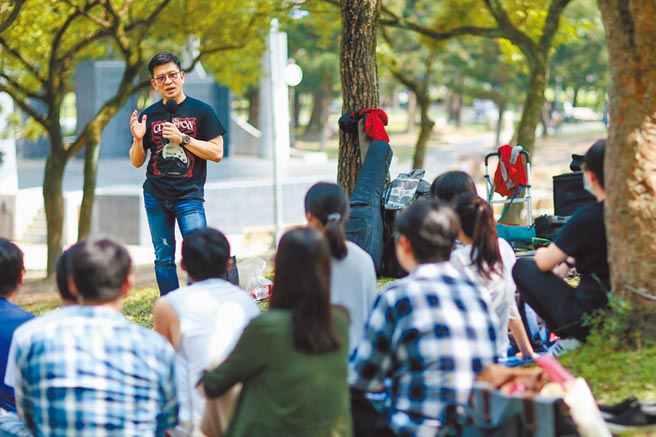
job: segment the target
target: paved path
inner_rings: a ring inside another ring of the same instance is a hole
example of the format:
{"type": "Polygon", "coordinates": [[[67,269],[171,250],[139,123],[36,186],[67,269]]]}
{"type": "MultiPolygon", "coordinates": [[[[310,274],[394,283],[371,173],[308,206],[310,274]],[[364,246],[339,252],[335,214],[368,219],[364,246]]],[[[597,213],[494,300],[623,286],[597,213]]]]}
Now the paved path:
{"type": "MultiPolygon", "coordinates": [[[[446,170],[457,168],[465,169],[469,162],[482,162],[482,156],[494,150],[494,133],[484,133],[464,137],[456,134],[441,135],[439,144],[433,145],[428,149],[425,161],[426,179],[430,181],[436,176],[446,170]]],[[[207,184],[235,181],[240,182],[247,181],[264,185],[272,185],[273,171],[271,160],[238,156],[226,158],[219,164],[208,163],[207,184]]],[[[121,189],[140,192],[145,175],[145,166],[138,169],[133,167],[127,159],[104,159],[99,163],[97,183],[97,189],[121,189]]],[[[329,159],[318,153],[305,153],[300,157],[291,157],[287,170],[282,176],[283,180],[302,178],[321,180],[336,180],[337,161],[329,159]]],[[[23,160],[18,163],[19,189],[40,187],[43,183],[45,160],[23,160]]],[[[64,179],[64,191],[78,191],[82,190],[83,172],[83,159],[72,159],[67,166],[64,179]]],[[[19,243],[26,254],[26,267],[30,270],[41,270],[45,269],[46,250],[44,245],[19,243]]],[[[153,264],[153,255],[151,246],[129,246],[136,265],[153,264]]],[[[564,126],[561,134],[570,134],[603,129],[602,123],[586,123],[582,124],[564,126]]],[[[393,178],[400,172],[410,171],[411,162],[407,160],[403,162],[394,157],[390,171],[393,178]]],[[[394,148],[394,136],[391,147],[394,148]]],[[[246,252],[241,255],[252,255],[246,252]]]]}

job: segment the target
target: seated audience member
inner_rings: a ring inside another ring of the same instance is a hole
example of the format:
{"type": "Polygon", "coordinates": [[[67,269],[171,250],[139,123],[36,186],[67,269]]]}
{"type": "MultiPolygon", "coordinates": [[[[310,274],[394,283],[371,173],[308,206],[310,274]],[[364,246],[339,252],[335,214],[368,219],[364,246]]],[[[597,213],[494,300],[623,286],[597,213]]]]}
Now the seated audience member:
{"type": "Polygon", "coordinates": [[[160,335],[126,320],[119,310],[131,287],[131,258],[124,247],[108,239],[92,239],[78,245],[72,254],[71,269],[74,285],[70,290],[79,304],[64,307],[22,325],[15,333],[10,353],[14,368],[11,384],[15,389],[18,410],[27,428],[37,436],[47,436],[164,436],[164,430],[176,426],[178,409],[174,380],[174,350],[160,335]]]}
{"type": "Polygon", "coordinates": [[[484,200],[473,193],[463,193],[452,199],[452,205],[460,220],[461,226],[458,236],[463,245],[455,249],[451,255],[450,261],[459,272],[469,279],[484,286],[489,295],[497,320],[498,348],[497,352],[500,358],[506,358],[509,346],[508,329],[510,329],[523,357],[532,359],[535,355],[519,313],[515,299],[516,286],[512,277],[512,269],[516,260],[514,251],[506,240],[498,238],[491,206],[484,200]]]}
{"type": "Polygon", "coordinates": [[[470,193],[477,194],[476,186],[472,178],[468,173],[461,171],[448,171],[437,176],[432,183],[431,188],[431,193],[434,198],[447,202],[449,202],[457,195],[463,193],[470,193]]]}
{"type": "Polygon", "coordinates": [[[309,224],[324,233],[330,245],[331,251],[331,284],[330,295],[332,304],[344,306],[349,312],[350,321],[349,334],[349,349],[351,353],[361,338],[370,311],[377,294],[376,289],[376,274],[373,261],[370,255],[354,243],[346,240],[344,224],[349,214],[348,201],[342,187],[334,183],[320,182],[311,187],[305,198],[305,212],[309,224]]]}
{"type": "Polygon", "coordinates": [[[448,261],[459,229],[458,219],[452,209],[442,202],[419,199],[404,210],[396,220],[396,250],[399,263],[410,275],[391,283],[378,297],[368,321],[363,338],[351,359],[349,370],[349,381],[352,391],[352,405],[356,436],[412,435],[417,436],[435,436],[439,430],[444,407],[451,404],[467,402],[476,375],[496,359],[496,333],[490,307],[481,287],[459,274],[448,261]],[[377,414],[363,394],[381,391],[387,394],[388,402],[383,413],[378,413],[377,420],[370,417],[377,414]],[[366,415],[367,422],[360,419],[366,415]]]}
{"type": "Polygon", "coordinates": [[[597,202],[581,206],[563,227],[550,245],[537,250],[533,259],[524,258],[518,260],[513,270],[513,275],[521,296],[545,322],[547,326],[562,338],[549,351],[557,356],[578,347],[585,339],[589,332],[589,328],[581,324],[583,315],[605,306],[607,302],[607,292],[610,288],[610,278],[607,257],[607,243],[604,219],[604,202],[605,198],[603,166],[606,142],[600,139],[590,147],[584,156],[582,165],[584,185],[596,198],[597,202]],[[580,276],[580,283],[575,289],[562,279],[574,264],[580,276]]]}
{"type": "Polygon", "coordinates": [[[344,309],[330,306],[330,250],[328,242],[320,232],[311,228],[297,228],[286,233],[280,241],[275,259],[275,277],[269,311],[252,320],[225,362],[207,373],[200,381],[208,397],[213,398],[226,393],[235,383],[242,382],[243,386],[237,405],[225,435],[234,436],[351,436],[348,388],[346,380],[348,345],[348,317],[344,309]]]}
{"type": "Polygon", "coordinates": [[[187,273],[191,284],[170,292],[159,299],[152,310],[154,329],[168,339],[176,351],[176,383],[180,409],[179,416],[180,424],[168,432],[172,437],[203,436],[200,427],[206,401],[194,387],[203,371],[218,360],[223,361],[232,350],[246,325],[260,313],[256,302],[248,293],[224,280],[231,264],[229,243],[224,234],[214,228],[204,228],[191,231],[185,236],[182,245],[182,257],[181,266],[187,273]]]}
{"type": "Polygon", "coordinates": [[[3,238],[0,238],[0,410],[15,412],[16,408],[13,388],[4,383],[9,350],[14,332],[20,325],[34,317],[34,315],[24,310],[13,302],[21,286],[24,270],[23,253],[15,244],[3,238]]]}

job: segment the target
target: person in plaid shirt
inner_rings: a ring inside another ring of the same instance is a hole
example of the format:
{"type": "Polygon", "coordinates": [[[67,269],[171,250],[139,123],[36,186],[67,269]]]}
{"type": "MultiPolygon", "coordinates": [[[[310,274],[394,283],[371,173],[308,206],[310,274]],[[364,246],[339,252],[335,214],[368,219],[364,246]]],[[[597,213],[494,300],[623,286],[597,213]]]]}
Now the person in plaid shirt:
{"type": "Polygon", "coordinates": [[[407,436],[435,436],[440,428],[440,417],[446,404],[467,403],[475,376],[488,365],[496,361],[496,334],[489,302],[481,288],[458,273],[448,261],[460,225],[455,214],[444,202],[419,199],[408,207],[396,220],[396,252],[400,265],[411,274],[388,286],[377,298],[366,326],[364,336],[351,358],[349,368],[355,435],[362,436],[402,435],[407,436]],[[387,401],[382,414],[373,409],[365,393],[383,391],[387,401]]]}
{"type": "Polygon", "coordinates": [[[107,238],[85,241],[77,247],[72,258],[72,293],[77,296],[78,305],[67,306],[25,324],[15,332],[9,356],[12,362],[6,376],[7,383],[14,386],[18,409],[27,428],[36,436],[121,436],[164,436],[164,430],[177,425],[178,407],[174,382],[174,351],[162,336],[128,321],[121,313],[121,302],[131,287],[131,262],[127,249],[107,238]]]}

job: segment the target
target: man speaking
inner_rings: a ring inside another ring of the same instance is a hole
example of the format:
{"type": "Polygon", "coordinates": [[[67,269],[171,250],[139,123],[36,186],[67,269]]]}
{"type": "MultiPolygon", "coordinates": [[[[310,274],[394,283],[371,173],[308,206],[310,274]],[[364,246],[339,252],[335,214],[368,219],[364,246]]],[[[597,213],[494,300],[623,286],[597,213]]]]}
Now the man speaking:
{"type": "Polygon", "coordinates": [[[155,272],[161,296],[179,287],[175,259],[175,225],[176,219],[183,238],[191,230],[207,226],[203,202],[207,160],[218,162],[223,158],[223,136],[226,131],[213,109],[208,104],[185,95],[183,89],[185,74],[176,55],[160,51],[151,60],[148,67],[152,78],[151,85],[163,98],[138,114],[136,110],[130,116],[130,129],[134,139],[128,154],[134,167],[141,167],[146,160],[148,149],[150,154],[147,166],[146,180],[143,185],[145,206],[155,254],[155,272]]]}

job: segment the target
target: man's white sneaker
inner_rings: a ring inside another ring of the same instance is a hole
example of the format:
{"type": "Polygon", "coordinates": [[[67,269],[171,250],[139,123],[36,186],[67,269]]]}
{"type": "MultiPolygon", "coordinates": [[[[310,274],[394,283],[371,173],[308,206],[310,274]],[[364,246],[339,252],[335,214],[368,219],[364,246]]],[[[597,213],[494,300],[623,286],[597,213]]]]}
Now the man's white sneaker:
{"type": "Polygon", "coordinates": [[[583,344],[582,342],[574,338],[567,338],[563,339],[560,339],[555,343],[547,350],[547,354],[551,356],[557,357],[561,356],[582,346],[583,344]]]}

